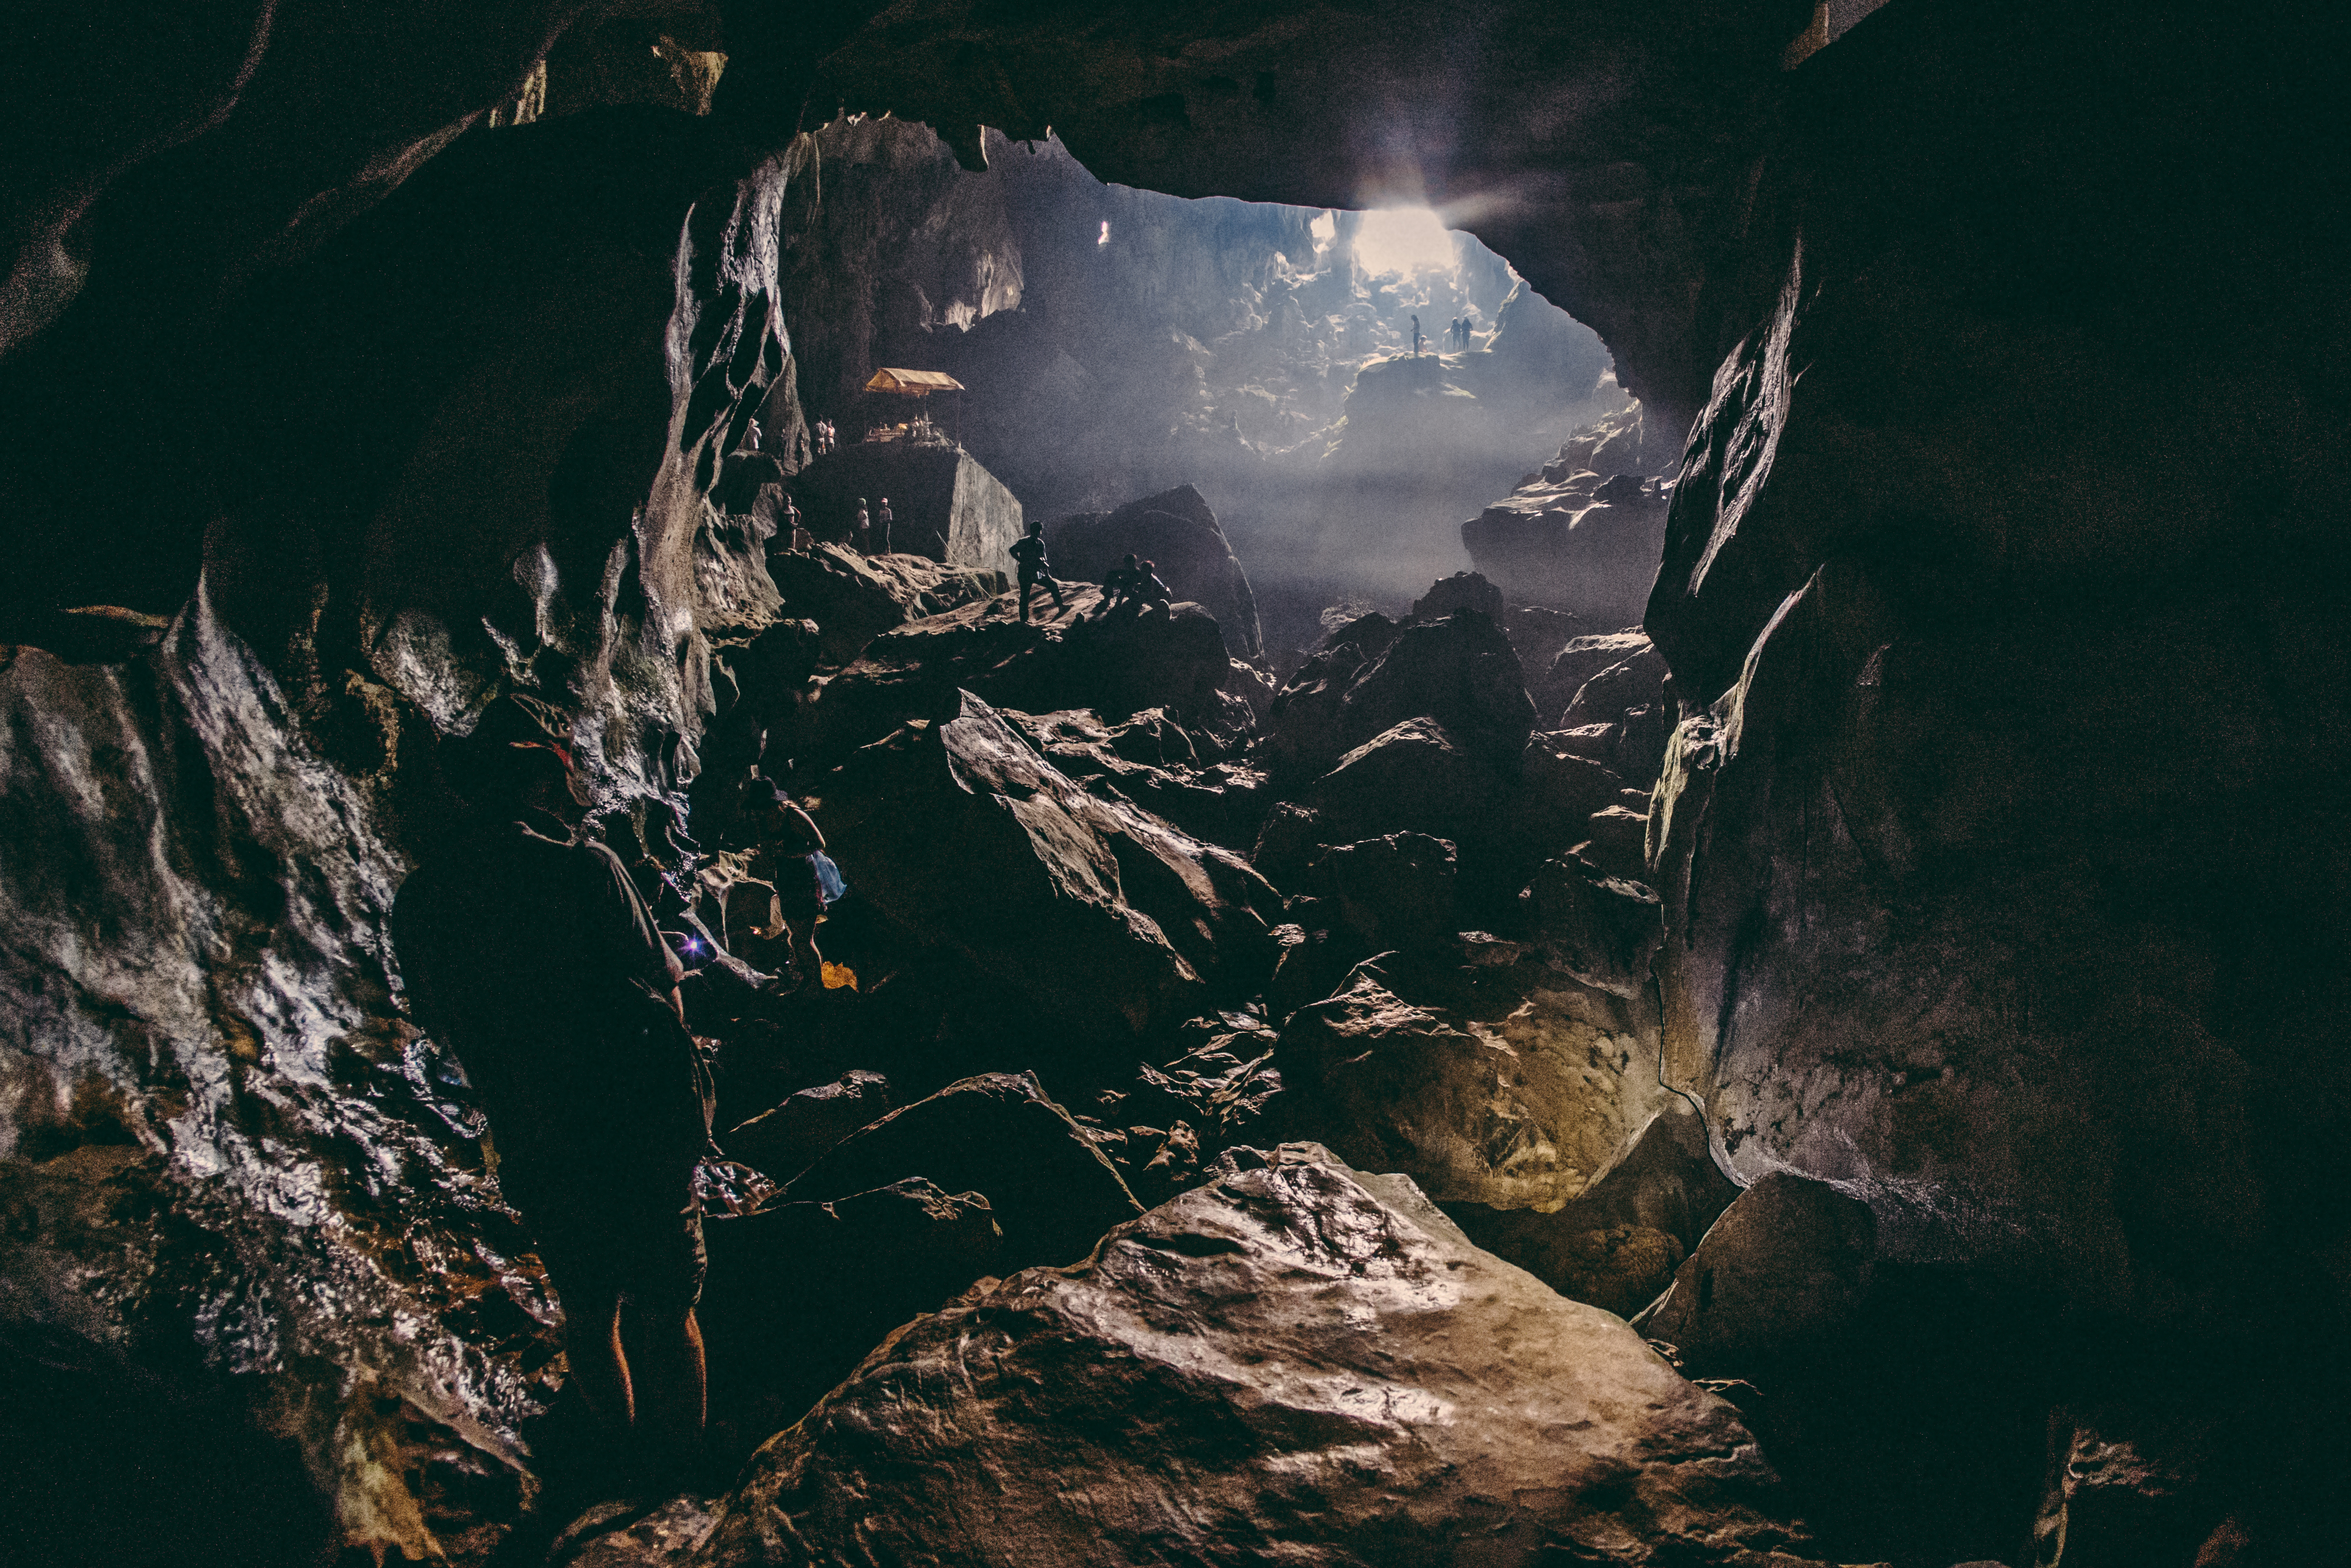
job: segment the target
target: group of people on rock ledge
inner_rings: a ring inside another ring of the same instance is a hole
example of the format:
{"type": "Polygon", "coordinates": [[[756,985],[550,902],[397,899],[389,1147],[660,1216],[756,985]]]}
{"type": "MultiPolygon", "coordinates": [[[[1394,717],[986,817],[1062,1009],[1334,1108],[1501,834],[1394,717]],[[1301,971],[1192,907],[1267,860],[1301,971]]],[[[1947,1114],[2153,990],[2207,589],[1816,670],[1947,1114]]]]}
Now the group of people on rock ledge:
{"type": "MultiPolygon", "coordinates": [[[[559,1301],[570,1374],[591,1413],[623,1439],[623,1454],[644,1474],[675,1474],[695,1460],[706,1413],[706,1374],[696,1309],[706,1268],[697,1170],[713,1147],[714,1082],[705,1046],[690,1030],[681,986],[689,972],[655,923],[655,906],[587,821],[591,796],[573,757],[568,727],[551,707],[514,695],[494,703],[470,738],[449,746],[445,772],[464,809],[400,890],[391,930],[414,1019],[455,1053],[486,1117],[500,1192],[526,1222],[559,1301]]],[[[815,926],[847,890],[813,820],[776,783],[751,778],[740,813],[750,875],[773,890],[766,923],[789,941],[794,991],[823,985],[815,926]]],[[[711,944],[690,934],[681,945],[705,958],[711,944]]],[[[675,890],[654,879],[664,907],[675,890]]]]}
{"type": "MultiPolygon", "coordinates": [[[[1173,591],[1157,575],[1155,563],[1128,552],[1120,566],[1104,574],[1103,595],[1094,619],[1104,620],[1119,609],[1136,615],[1154,606],[1172,608],[1173,591]]],[[[1056,612],[1067,610],[1061,581],[1052,576],[1040,521],[1031,519],[1024,536],[1008,548],[1016,564],[1019,595],[1019,620],[1028,622],[1031,596],[1040,586],[1050,593],[1056,612]]]]}

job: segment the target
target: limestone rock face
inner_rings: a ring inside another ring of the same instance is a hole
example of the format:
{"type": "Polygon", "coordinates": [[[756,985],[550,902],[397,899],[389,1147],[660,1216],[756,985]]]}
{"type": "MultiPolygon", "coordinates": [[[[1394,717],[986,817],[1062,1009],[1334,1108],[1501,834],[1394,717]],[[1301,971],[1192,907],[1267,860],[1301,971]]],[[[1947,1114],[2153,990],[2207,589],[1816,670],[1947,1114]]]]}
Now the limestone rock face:
{"type": "Polygon", "coordinates": [[[1468,997],[1429,987],[1403,961],[1375,960],[1358,965],[1337,992],[1292,1014],[1275,1056],[1289,1092],[1278,1110],[1290,1134],[1325,1141],[1352,1162],[1388,1166],[1409,1175],[1437,1200],[1476,1202],[1500,1208],[1554,1207],[1578,1196],[1631,1146],[1660,1101],[1643,1007],[1529,965],[1528,974],[1494,977],[1468,997]]]}
{"type": "MultiPolygon", "coordinates": [[[[119,1560],[207,1562],[318,1530],[362,1552],[480,1554],[521,1511],[528,1489],[523,1428],[549,1398],[554,1308],[528,1236],[502,1204],[482,1156],[480,1119],[452,1057],[398,1014],[386,924],[402,861],[371,795],[301,740],[284,692],[200,595],[152,653],[122,666],[68,667],[40,650],[11,649],[0,665],[0,1279],[10,1343],[35,1336],[43,1365],[86,1370],[68,1383],[77,1408],[139,1413],[155,1403],[155,1365],[192,1380],[193,1409],[261,1412],[274,1440],[225,1434],[281,1518],[256,1525],[201,1506],[160,1521],[119,1560]],[[307,1502],[281,1498],[287,1472],[307,1502]]],[[[105,1468],[64,1475],[38,1506],[58,1517],[151,1518],[106,1500],[120,1452],[105,1468]]],[[[47,1559],[71,1562],[112,1527],[47,1559]]]]}
{"type": "Polygon", "coordinates": [[[874,637],[906,622],[942,613],[1001,594],[1009,584],[1003,570],[937,566],[907,554],[868,558],[844,544],[821,543],[806,554],[778,550],[768,557],[768,567],[788,615],[813,620],[820,630],[820,656],[824,664],[842,666],[853,661],[874,637]]]}
{"type": "Polygon", "coordinates": [[[1270,931],[1278,904],[1271,888],[1235,853],[1190,839],[1138,808],[1092,795],[1052,768],[990,706],[967,693],[953,719],[903,729],[861,751],[824,786],[819,821],[858,893],[915,934],[966,954],[1038,1008],[1040,1023],[1125,1037],[1162,1019],[1196,1015],[1212,994],[1236,988],[1245,998],[1270,969],[1275,956],[1270,931]]]}
{"type": "Polygon", "coordinates": [[[793,477],[791,489],[808,527],[820,539],[876,552],[920,555],[949,566],[1009,574],[1015,568],[1008,547],[1025,532],[1024,508],[1011,492],[970,455],[957,447],[891,442],[852,443],[846,437],[839,451],[814,458],[793,477]],[[869,543],[856,535],[855,513],[860,498],[869,503],[869,543]],[[885,497],[894,516],[885,551],[877,510],[885,497]]]}
{"type": "Polygon", "coordinates": [[[1252,659],[1263,652],[1257,609],[1247,575],[1207,503],[1189,484],[1162,494],[1133,501],[1110,513],[1072,515],[1048,525],[1046,536],[1054,570],[1062,577],[1098,583],[1130,553],[1156,563],[1157,572],[1179,599],[1196,601],[1217,619],[1230,654],[1252,659]]]}
{"type": "Polygon", "coordinates": [[[1161,709],[1150,708],[1115,724],[1082,708],[1031,716],[1008,710],[1007,717],[1035,743],[1060,771],[1098,793],[1111,792],[1164,818],[1192,836],[1229,848],[1244,849],[1254,843],[1270,800],[1263,770],[1243,762],[1216,759],[1218,748],[1210,734],[1186,729],[1161,709]]]}
{"type": "Polygon", "coordinates": [[[1351,1563],[1415,1557],[1529,1565],[1567,1552],[1587,1563],[1654,1563],[1671,1552],[1734,1568],[1796,1568],[1805,1536],[1729,1406],[1685,1383],[1613,1317],[1574,1303],[1471,1245],[1405,1179],[1357,1175],[1318,1148],[1234,1158],[1230,1173],[1113,1232],[1085,1264],[988,1282],[896,1334],[802,1421],[756,1455],[695,1562],[703,1568],[914,1560],[949,1564],[1351,1563]]]}

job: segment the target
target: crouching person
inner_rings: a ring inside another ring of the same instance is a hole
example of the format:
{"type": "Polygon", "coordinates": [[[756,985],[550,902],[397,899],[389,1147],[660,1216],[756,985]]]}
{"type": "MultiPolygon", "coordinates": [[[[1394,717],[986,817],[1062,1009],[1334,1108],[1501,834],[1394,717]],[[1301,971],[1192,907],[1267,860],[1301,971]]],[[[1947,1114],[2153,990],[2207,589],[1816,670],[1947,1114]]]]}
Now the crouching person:
{"type": "Polygon", "coordinates": [[[705,1364],[695,1314],[705,1264],[695,1171],[709,1143],[712,1080],[679,1009],[680,968],[614,854],[580,831],[586,795],[565,745],[534,712],[508,699],[495,706],[467,747],[474,764],[460,781],[473,811],[403,885],[392,913],[394,944],[417,1020],[454,1048],[488,1118],[501,1189],[535,1239],[560,1306],[568,1364],[594,1414],[637,1442],[634,1458],[662,1466],[691,1460],[705,1415],[705,1364]]]}

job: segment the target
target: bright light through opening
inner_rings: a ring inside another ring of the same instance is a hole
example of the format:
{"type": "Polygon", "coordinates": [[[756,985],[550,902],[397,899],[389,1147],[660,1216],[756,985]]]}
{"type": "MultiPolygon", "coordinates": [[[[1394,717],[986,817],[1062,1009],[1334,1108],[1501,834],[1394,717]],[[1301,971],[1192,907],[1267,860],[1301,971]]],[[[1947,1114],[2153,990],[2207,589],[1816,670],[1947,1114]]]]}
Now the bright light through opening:
{"type": "Polygon", "coordinates": [[[1336,228],[1335,213],[1326,210],[1311,223],[1310,231],[1318,255],[1328,248],[1335,237],[1336,228]]]}
{"type": "Polygon", "coordinates": [[[1416,271],[1425,268],[1451,269],[1455,265],[1454,241],[1435,212],[1424,207],[1378,210],[1364,214],[1355,242],[1355,254],[1366,272],[1374,276],[1416,271]]]}
{"type": "Polygon", "coordinates": [[[1110,241],[1110,224],[1108,220],[1102,220],[1099,236],[1097,242],[1098,246],[1107,246],[1110,241]]]}

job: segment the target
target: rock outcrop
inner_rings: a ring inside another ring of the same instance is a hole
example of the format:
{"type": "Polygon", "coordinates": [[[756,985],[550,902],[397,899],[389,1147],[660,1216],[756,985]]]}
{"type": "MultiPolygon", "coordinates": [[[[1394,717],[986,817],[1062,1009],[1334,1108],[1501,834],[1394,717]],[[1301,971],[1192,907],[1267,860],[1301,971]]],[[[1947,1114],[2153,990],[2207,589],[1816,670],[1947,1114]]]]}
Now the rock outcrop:
{"type": "Polygon", "coordinates": [[[1034,622],[1019,620],[1017,598],[1002,597],[905,623],[870,642],[861,658],[828,683],[813,714],[818,737],[801,754],[841,756],[908,719],[954,712],[957,691],[967,690],[993,705],[1035,714],[1082,707],[1115,722],[1152,708],[1166,710],[1195,727],[1215,727],[1237,706],[1233,720],[1247,727],[1248,706],[1223,692],[1231,670],[1217,624],[1197,606],[1182,602],[1166,611],[1099,616],[1100,595],[1091,589],[1071,591],[1063,612],[1030,601],[1034,622]]]}
{"type": "Polygon", "coordinates": [[[1657,481],[1676,455],[1662,451],[1663,441],[1644,438],[1648,424],[1641,411],[1614,414],[1562,445],[1558,456],[1521,481],[1511,494],[1461,526],[1461,540],[1479,570],[1511,596],[1561,608],[1597,625],[1625,625],[1638,620],[1653,583],[1664,538],[1671,483],[1657,481]]]}
{"type": "Polygon", "coordinates": [[[1091,1038],[1129,1038],[1160,1021],[1189,1017],[1219,994],[1244,998],[1260,986],[1275,957],[1270,928],[1278,910],[1275,894],[1238,854],[1194,841],[1134,806],[1095,797],[1057,771],[988,705],[966,693],[954,716],[907,727],[862,749],[821,785],[820,823],[863,897],[905,928],[964,955],[1035,1010],[1040,1028],[1091,1038]]]}
{"type": "Polygon", "coordinates": [[[1415,1554],[1530,1564],[1568,1552],[1589,1563],[1643,1564],[1677,1552],[1735,1568],[1796,1568],[1805,1535],[1729,1406],[1681,1381],[1614,1318],[1563,1300],[1519,1270],[1475,1249],[1405,1179],[1357,1175],[1320,1150],[1292,1146],[1251,1160],[1116,1231],[1078,1269],[1029,1271],[982,1286],[896,1334],[796,1427],[758,1454],[695,1562],[707,1568],[914,1558],[945,1563],[1172,1562],[1336,1564],[1415,1554]]]}
{"type": "Polygon", "coordinates": [[[1208,505],[1195,487],[1187,486],[1131,502],[1111,512],[1071,515],[1047,525],[1046,536],[1055,571],[1067,578],[1099,583],[1129,554],[1156,563],[1157,573],[1179,599],[1196,601],[1216,618],[1234,657],[1251,660],[1263,651],[1258,612],[1247,575],[1208,505]]]}
{"type": "Polygon", "coordinates": [[[1629,1148],[1667,1094],[1656,1082],[1653,1025],[1641,1000],[1621,998],[1524,958],[1499,955],[1506,962],[1479,975],[1429,974],[1431,959],[1403,956],[1359,964],[1336,992],[1290,1016],[1275,1059],[1286,1086],[1280,1124],[1292,1135],[1323,1141],[1351,1161],[1400,1169],[1441,1202],[1477,1202],[1499,1208],[1554,1207],[1579,1196],[1629,1148]]]}

